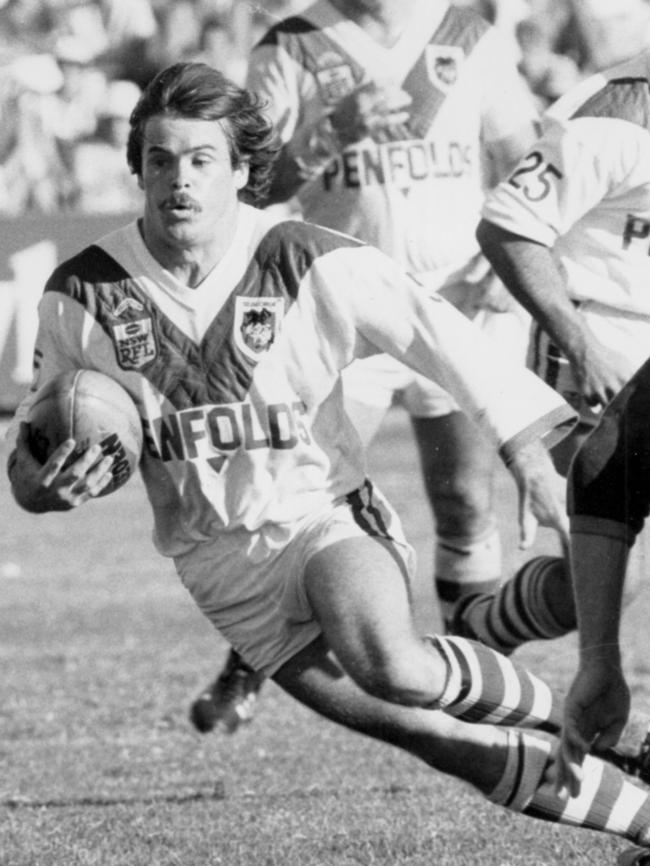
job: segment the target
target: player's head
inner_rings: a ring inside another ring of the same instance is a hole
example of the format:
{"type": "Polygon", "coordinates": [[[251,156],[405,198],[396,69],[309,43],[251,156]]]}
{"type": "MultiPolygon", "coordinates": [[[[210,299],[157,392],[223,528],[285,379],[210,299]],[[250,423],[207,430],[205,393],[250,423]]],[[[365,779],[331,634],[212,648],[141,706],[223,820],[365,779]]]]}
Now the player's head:
{"type": "Polygon", "coordinates": [[[170,117],[219,122],[227,138],[232,166],[237,169],[244,162],[248,167],[248,181],[239,195],[243,200],[254,203],[262,200],[270,184],[272,165],[279,149],[279,144],[271,124],[262,112],[259,98],[252,92],[236,85],[220,72],[207,64],[190,62],[171,65],[159,73],[146,87],[130,117],[130,131],[127,146],[127,159],[132,172],[140,178],[142,174],[142,154],[146,124],[151,118],[162,115],[170,117]]]}

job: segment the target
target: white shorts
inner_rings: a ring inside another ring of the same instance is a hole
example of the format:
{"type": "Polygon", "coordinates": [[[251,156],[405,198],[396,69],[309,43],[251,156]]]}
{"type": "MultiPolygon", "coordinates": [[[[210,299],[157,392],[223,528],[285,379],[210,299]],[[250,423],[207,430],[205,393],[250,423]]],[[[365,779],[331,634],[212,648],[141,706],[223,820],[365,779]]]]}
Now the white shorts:
{"type": "MultiPolygon", "coordinates": [[[[650,355],[650,318],[628,313],[620,312],[593,302],[582,302],[576,306],[597,339],[606,347],[628,357],[630,364],[630,378],[650,355]]],[[[579,413],[581,423],[591,427],[599,422],[601,407],[590,407],[581,394],[570,365],[559,349],[534,320],[531,326],[527,363],[528,367],[559,393],[579,413]]]]}
{"type": "MultiPolygon", "coordinates": [[[[441,387],[390,356],[382,354],[355,361],[342,372],[345,400],[377,410],[387,411],[393,404],[401,405],[413,418],[432,418],[443,417],[459,410],[459,406],[450,394],[441,387]]],[[[510,362],[524,364],[528,334],[528,319],[517,310],[504,312],[485,309],[480,311],[472,321],[495,342],[495,351],[505,352],[510,362]]]]}
{"type": "Polygon", "coordinates": [[[358,490],[331,503],[319,512],[290,527],[272,527],[253,533],[243,530],[225,533],[213,541],[201,543],[187,553],[175,559],[176,568],[182,581],[202,611],[229,643],[255,669],[270,677],[286,662],[315,639],[321,632],[308,600],[304,585],[305,568],[312,556],[335,543],[348,538],[375,537],[379,543],[390,546],[406,581],[411,584],[415,567],[414,552],[404,537],[399,518],[380,492],[367,480],[358,490]]]}

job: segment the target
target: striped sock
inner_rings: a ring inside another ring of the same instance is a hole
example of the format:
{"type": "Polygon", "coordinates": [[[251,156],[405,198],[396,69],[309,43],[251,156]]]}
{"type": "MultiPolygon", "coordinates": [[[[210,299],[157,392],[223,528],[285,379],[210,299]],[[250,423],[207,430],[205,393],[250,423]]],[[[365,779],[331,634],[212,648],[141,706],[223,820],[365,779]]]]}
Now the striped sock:
{"type": "Polygon", "coordinates": [[[457,718],[469,722],[489,723],[506,726],[536,728],[553,733],[559,732],[562,721],[562,701],[544,682],[506,657],[476,642],[458,637],[437,636],[428,638],[448,664],[447,681],[442,695],[434,706],[457,718]]]}
{"type": "Polygon", "coordinates": [[[496,592],[501,584],[502,565],[500,537],[496,525],[491,525],[484,534],[476,538],[450,538],[438,537],[435,553],[434,570],[435,574],[434,583],[443,622],[446,629],[456,605],[459,600],[470,594],[496,592]]]}
{"type": "Polygon", "coordinates": [[[509,581],[493,594],[477,594],[460,600],[455,609],[450,630],[454,633],[475,639],[504,654],[509,654],[520,645],[531,640],[550,639],[564,635],[573,630],[576,625],[574,608],[570,601],[562,623],[549,604],[549,599],[559,592],[566,593],[568,584],[565,573],[566,565],[562,557],[540,556],[525,563],[509,581]]]}
{"type": "Polygon", "coordinates": [[[555,746],[521,731],[511,731],[509,735],[507,763],[501,780],[489,796],[491,801],[528,816],[543,820],[608,832],[625,838],[638,844],[648,844],[650,840],[650,796],[648,792],[629,781],[621,771],[588,754],[583,764],[584,778],[579,795],[575,798],[559,797],[554,787],[555,765],[555,746]]]}

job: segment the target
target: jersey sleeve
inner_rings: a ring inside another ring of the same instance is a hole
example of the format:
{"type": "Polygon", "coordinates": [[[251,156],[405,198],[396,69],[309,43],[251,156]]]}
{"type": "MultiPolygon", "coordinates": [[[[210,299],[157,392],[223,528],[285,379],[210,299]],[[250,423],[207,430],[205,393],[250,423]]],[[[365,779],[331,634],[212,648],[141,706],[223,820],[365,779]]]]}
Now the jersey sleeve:
{"type": "Polygon", "coordinates": [[[608,406],[598,426],[589,436],[574,459],[569,477],[568,496],[568,508],[572,530],[608,535],[626,539],[630,545],[641,530],[650,510],[650,361],[647,361],[608,406]]]}
{"type": "Polygon", "coordinates": [[[320,276],[315,294],[318,305],[316,314],[321,321],[331,321],[330,329],[350,348],[346,361],[380,352],[388,353],[446,389],[483,430],[507,461],[512,450],[527,440],[542,436],[549,446],[562,439],[575,421],[575,414],[558,394],[522,365],[510,363],[481,331],[451,305],[436,295],[429,297],[424,289],[389,258],[372,247],[344,249],[324,258],[319,265],[320,276]]]}
{"type": "Polygon", "coordinates": [[[606,197],[620,191],[634,173],[639,157],[639,148],[634,126],[624,121],[607,119],[582,118],[561,123],[552,123],[508,177],[487,195],[482,212],[483,217],[507,231],[550,247],[560,235],[565,235],[578,220],[606,197]]]}

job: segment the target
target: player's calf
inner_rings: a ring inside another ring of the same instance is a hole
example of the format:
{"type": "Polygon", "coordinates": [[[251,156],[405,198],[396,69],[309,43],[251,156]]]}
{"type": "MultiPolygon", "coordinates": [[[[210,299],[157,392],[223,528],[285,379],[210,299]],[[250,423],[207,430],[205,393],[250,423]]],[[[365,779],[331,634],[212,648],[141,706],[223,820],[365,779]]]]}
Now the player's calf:
{"type": "Polygon", "coordinates": [[[532,640],[547,640],[565,635],[576,628],[575,609],[567,566],[563,558],[550,556],[539,556],[525,563],[512,578],[495,592],[470,594],[460,599],[454,608],[449,627],[449,633],[474,639],[504,654],[508,655],[521,645],[532,640]]]}

